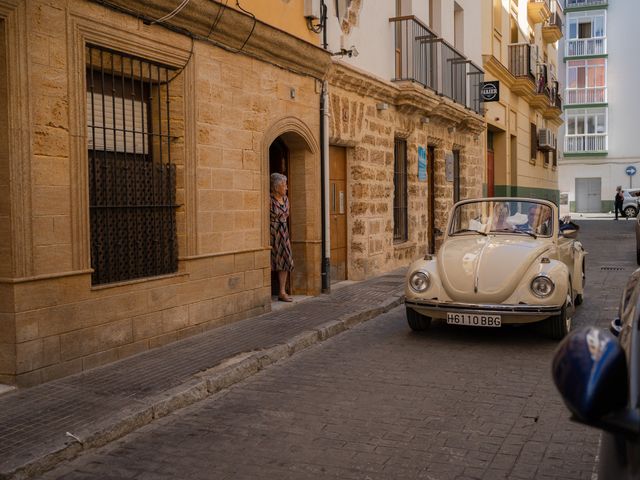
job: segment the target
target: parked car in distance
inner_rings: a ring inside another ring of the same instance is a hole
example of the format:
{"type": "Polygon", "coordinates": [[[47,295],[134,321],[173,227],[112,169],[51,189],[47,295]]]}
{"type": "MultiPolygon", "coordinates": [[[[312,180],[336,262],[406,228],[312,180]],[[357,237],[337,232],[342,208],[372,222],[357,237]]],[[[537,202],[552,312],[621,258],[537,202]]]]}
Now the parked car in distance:
{"type": "Polygon", "coordinates": [[[560,344],[554,356],[552,367],[553,380],[572,416],[573,420],[603,430],[598,456],[598,480],[617,480],[640,479],[640,268],[630,276],[623,291],[617,318],[611,324],[611,334],[602,328],[588,327],[571,332],[560,344]]]}
{"type": "Polygon", "coordinates": [[[571,319],[576,306],[582,303],[585,277],[585,251],[576,237],[578,226],[569,222],[560,223],[558,207],[550,201],[512,197],[472,199],[459,202],[453,206],[441,246],[436,255],[428,255],[413,262],[408,269],[405,285],[405,301],[407,320],[411,329],[418,331],[429,329],[432,319],[444,319],[448,324],[487,327],[500,327],[506,324],[541,322],[547,336],[557,339],[564,337],[571,329],[571,319]]]}
{"type": "Polygon", "coordinates": [[[623,195],[624,197],[622,209],[626,217],[637,217],[639,208],[638,201],[638,194],[640,194],[640,191],[636,189],[623,190],[623,195]]]}

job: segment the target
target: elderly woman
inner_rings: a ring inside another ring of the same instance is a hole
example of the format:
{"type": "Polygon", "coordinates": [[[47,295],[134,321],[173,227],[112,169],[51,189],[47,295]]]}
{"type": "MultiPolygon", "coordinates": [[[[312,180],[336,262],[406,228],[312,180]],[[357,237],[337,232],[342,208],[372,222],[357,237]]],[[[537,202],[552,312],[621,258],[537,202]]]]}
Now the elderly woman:
{"type": "Polygon", "coordinates": [[[287,177],[278,173],[272,173],[270,179],[270,219],[271,251],[271,270],[277,272],[279,287],[278,300],[286,302],[292,302],[292,298],[286,293],[286,287],[287,277],[290,271],[294,268],[287,222],[289,215],[289,203],[286,195],[287,189],[287,177]]]}

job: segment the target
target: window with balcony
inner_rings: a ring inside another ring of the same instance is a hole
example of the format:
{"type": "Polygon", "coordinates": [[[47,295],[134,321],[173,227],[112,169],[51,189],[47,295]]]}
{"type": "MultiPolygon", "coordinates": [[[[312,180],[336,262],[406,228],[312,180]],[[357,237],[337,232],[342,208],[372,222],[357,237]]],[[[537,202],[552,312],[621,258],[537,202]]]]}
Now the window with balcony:
{"type": "Polygon", "coordinates": [[[586,60],[570,60],[567,64],[567,74],[565,102],[570,105],[577,104],[607,103],[606,86],[606,70],[607,66],[605,58],[595,58],[586,60]]]}
{"type": "Polygon", "coordinates": [[[565,112],[566,120],[565,153],[574,153],[607,152],[607,113],[606,108],[594,108],[592,109],[570,109],[565,112]]]}
{"type": "Polygon", "coordinates": [[[566,56],[600,55],[606,54],[606,10],[595,10],[597,11],[576,12],[567,15],[567,29],[566,56]]]}

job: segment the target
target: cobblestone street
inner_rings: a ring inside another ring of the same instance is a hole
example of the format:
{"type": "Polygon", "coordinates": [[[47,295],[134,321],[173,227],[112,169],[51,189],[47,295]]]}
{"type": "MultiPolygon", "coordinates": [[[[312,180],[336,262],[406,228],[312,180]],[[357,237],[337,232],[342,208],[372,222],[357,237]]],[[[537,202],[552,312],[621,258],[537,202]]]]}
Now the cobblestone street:
{"type": "MultiPolygon", "coordinates": [[[[550,362],[557,343],[541,336],[533,327],[480,330],[437,324],[423,335],[409,331],[402,306],[273,366],[215,396],[171,414],[106,447],[59,466],[41,478],[238,479],[293,479],[316,478],[373,479],[414,478],[437,479],[595,479],[595,462],[600,432],[572,422],[550,379],[550,362]]],[[[615,311],[622,283],[635,268],[633,222],[583,221],[580,236],[588,252],[586,300],[574,320],[574,328],[589,324],[606,326],[615,311]]]]}

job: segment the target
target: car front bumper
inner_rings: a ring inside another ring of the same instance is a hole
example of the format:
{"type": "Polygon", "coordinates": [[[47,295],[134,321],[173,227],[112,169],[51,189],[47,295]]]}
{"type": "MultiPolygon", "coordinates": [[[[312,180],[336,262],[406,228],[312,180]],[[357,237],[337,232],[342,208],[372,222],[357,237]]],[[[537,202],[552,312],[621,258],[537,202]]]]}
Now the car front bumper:
{"type": "Polygon", "coordinates": [[[405,305],[424,315],[434,318],[446,318],[448,313],[459,313],[489,315],[500,315],[503,323],[528,323],[537,321],[560,314],[562,306],[558,305],[547,306],[539,305],[515,304],[471,304],[451,302],[438,302],[431,300],[422,300],[405,297],[405,305]]]}

